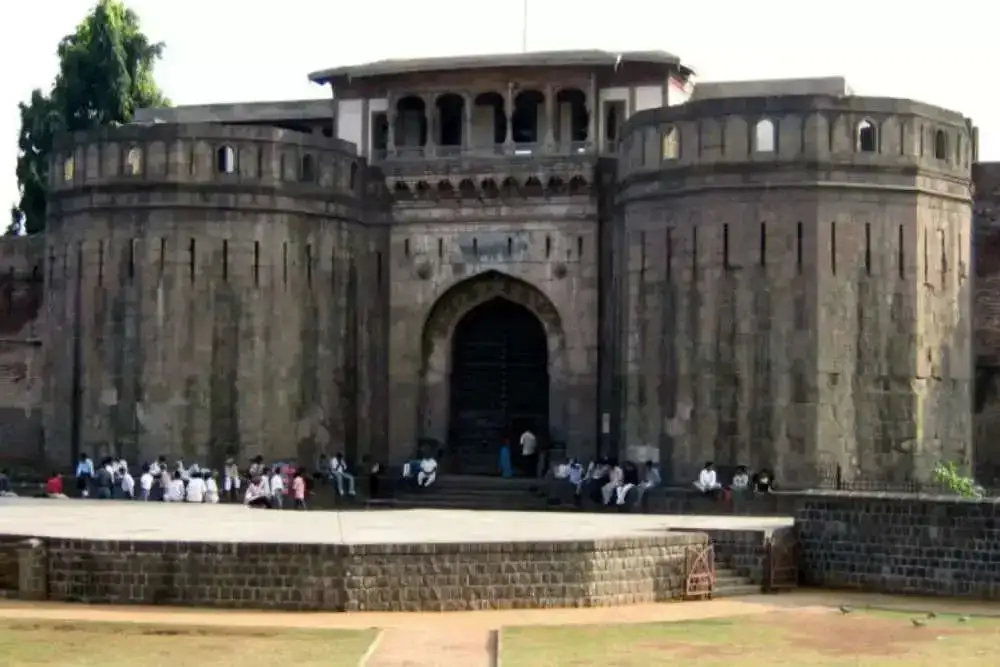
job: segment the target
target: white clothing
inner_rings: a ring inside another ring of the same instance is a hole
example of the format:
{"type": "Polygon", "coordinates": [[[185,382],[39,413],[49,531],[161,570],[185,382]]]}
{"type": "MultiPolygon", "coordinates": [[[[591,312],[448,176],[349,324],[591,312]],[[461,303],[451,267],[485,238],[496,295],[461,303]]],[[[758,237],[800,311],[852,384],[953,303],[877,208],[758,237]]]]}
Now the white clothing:
{"type": "Polygon", "coordinates": [[[267,489],[265,480],[262,477],[257,483],[251,482],[248,486],[245,493],[244,502],[245,504],[249,504],[253,501],[263,497],[265,498],[269,496],[267,489]]]}
{"type": "Polygon", "coordinates": [[[718,484],[716,472],[712,469],[705,468],[700,472],[699,478],[695,483],[696,488],[704,492],[720,489],[720,485],[718,484]]]}
{"type": "Polygon", "coordinates": [[[241,486],[241,480],[237,473],[237,475],[233,476],[226,475],[224,478],[223,483],[224,490],[228,493],[230,491],[234,489],[238,492],[241,486]]]}
{"type": "Polygon", "coordinates": [[[205,503],[219,503],[219,490],[217,482],[214,478],[209,478],[206,482],[205,503]]]}
{"type": "Polygon", "coordinates": [[[619,505],[624,505],[626,501],[627,496],[630,490],[636,486],[632,484],[623,484],[616,489],[617,496],[616,503],[619,505]]]}
{"type": "Polygon", "coordinates": [[[183,480],[179,479],[173,479],[168,483],[164,497],[165,501],[170,502],[181,502],[184,500],[185,490],[183,480]]]}
{"type": "Polygon", "coordinates": [[[746,490],[749,486],[749,476],[745,473],[738,473],[733,477],[732,488],[735,490],[746,490]]]}
{"type": "Polygon", "coordinates": [[[134,495],[135,483],[134,479],[126,469],[123,469],[123,474],[121,482],[121,487],[124,493],[130,497],[134,495]]]}
{"type": "Polygon", "coordinates": [[[529,456],[535,454],[537,443],[536,438],[530,430],[523,433],[520,438],[520,443],[523,456],[529,456]]]}
{"type": "Polygon", "coordinates": [[[419,486],[427,487],[434,483],[436,479],[437,461],[432,458],[425,458],[420,463],[420,470],[417,475],[417,482],[419,486]]]}
{"type": "Polygon", "coordinates": [[[187,502],[196,503],[204,502],[206,487],[205,480],[199,477],[193,477],[188,483],[186,491],[186,498],[187,502]]]}
{"type": "Polygon", "coordinates": [[[270,488],[270,494],[272,497],[283,493],[284,489],[284,482],[282,476],[276,473],[271,476],[269,484],[270,488]]]}
{"type": "Polygon", "coordinates": [[[262,489],[262,495],[266,497],[271,497],[271,493],[270,484],[268,478],[264,476],[260,476],[260,485],[262,489]]]}
{"type": "Polygon", "coordinates": [[[154,478],[159,476],[161,472],[161,465],[157,462],[153,462],[149,467],[149,472],[154,478]]]}
{"type": "Polygon", "coordinates": [[[346,472],[346,466],[344,462],[341,458],[335,456],[330,459],[330,469],[331,473],[336,474],[346,472]]]}
{"type": "Polygon", "coordinates": [[[154,475],[150,472],[146,472],[141,475],[140,480],[140,488],[146,491],[150,491],[152,490],[154,475]]]}
{"type": "Polygon", "coordinates": [[[603,503],[606,505],[610,503],[613,494],[622,484],[624,475],[621,467],[617,466],[611,469],[608,482],[601,488],[603,503]]]}
{"type": "Polygon", "coordinates": [[[582,481],[583,477],[583,469],[581,463],[575,462],[568,465],[568,478],[570,482],[575,485],[579,485],[582,481]]]}

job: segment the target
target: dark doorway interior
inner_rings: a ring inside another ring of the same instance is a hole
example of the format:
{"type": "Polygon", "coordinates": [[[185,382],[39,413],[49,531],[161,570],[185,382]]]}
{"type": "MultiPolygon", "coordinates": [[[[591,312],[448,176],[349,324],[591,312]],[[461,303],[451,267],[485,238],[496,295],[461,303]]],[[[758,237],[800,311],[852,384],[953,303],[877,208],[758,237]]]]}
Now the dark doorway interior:
{"type": "Polygon", "coordinates": [[[541,440],[548,434],[549,389],[547,341],[543,326],[534,314],[524,307],[502,298],[495,298],[478,306],[465,315],[456,327],[453,338],[452,371],[450,380],[451,414],[447,466],[456,472],[476,474],[497,474],[500,442],[504,437],[510,442],[513,454],[517,453],[517,442],[521,433],[529,427],[541,440]]]}

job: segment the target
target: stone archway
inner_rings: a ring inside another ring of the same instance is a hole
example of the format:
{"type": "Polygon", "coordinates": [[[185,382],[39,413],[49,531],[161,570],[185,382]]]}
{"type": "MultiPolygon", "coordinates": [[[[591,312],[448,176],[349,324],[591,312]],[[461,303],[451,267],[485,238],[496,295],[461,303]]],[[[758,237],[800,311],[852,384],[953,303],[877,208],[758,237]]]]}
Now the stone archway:
{"type": "Polygon", "coordinates": [[[564,411],[561,388],[566,384],[565,337],[559,315],[551,301],[534,286],[500,272],[488,272],[462,281],[445,292],[433,306],[423,328],[419,413],[420,437],[442,442],[446,450],[446,467],[464,472],[491,472],[496,470],[496,448],[501,437],[514,438],[522,428],[533,428],[542,439],[552,430],[561,431],[564,411]]]}

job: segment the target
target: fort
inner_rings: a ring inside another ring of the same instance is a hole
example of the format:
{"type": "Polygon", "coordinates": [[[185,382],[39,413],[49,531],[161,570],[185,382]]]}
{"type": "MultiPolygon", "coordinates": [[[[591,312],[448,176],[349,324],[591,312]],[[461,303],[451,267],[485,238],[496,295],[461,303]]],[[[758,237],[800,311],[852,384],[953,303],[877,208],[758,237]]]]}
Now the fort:
{"type": "Polygon", "coordinates": [[[0,246],[5,288],[0,377],[4,456],[9,465],[64,468],[80,453],[119,452],[134,462],[164,454],[217,466],[227,454],[311,461],[322,449],[399,464],[420,440],[440,443],[447,469],[468,474],[492,470],[497,442],[530,427],[557,452],[588,458],[644,446],[672,480],[690,480],[705,459],[772,468],[788,486],[815,487],[832,468],[848,479],[926,480],[939,460],[955,461],[987,480],[1000,475],[1000,339],[997,335],[997,165],[977,163],[975,126],[961,114],[908,100],[855,96],[841,79],[694,84],[693,71],[670,53],[581,51],[379,62],[312,73],[332,94],[325,100],[141,109],[133,124],[60,138],[52,161],[48,228],[40,237],[5,239],[0,246]]]}

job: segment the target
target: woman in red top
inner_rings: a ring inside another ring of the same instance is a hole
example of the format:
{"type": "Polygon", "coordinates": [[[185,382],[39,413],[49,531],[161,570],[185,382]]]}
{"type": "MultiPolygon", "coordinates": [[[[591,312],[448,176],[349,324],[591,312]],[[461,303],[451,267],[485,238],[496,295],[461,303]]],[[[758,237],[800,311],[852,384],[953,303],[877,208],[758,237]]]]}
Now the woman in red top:
{"type": "Polygon", "coordinates": [[[52,473],[52,474],[45,484],[45,489],[46,497],[53,498],[66,498],[66,496],[63,492],[63,484],[61,476],[57,473],[52,473]]]}

